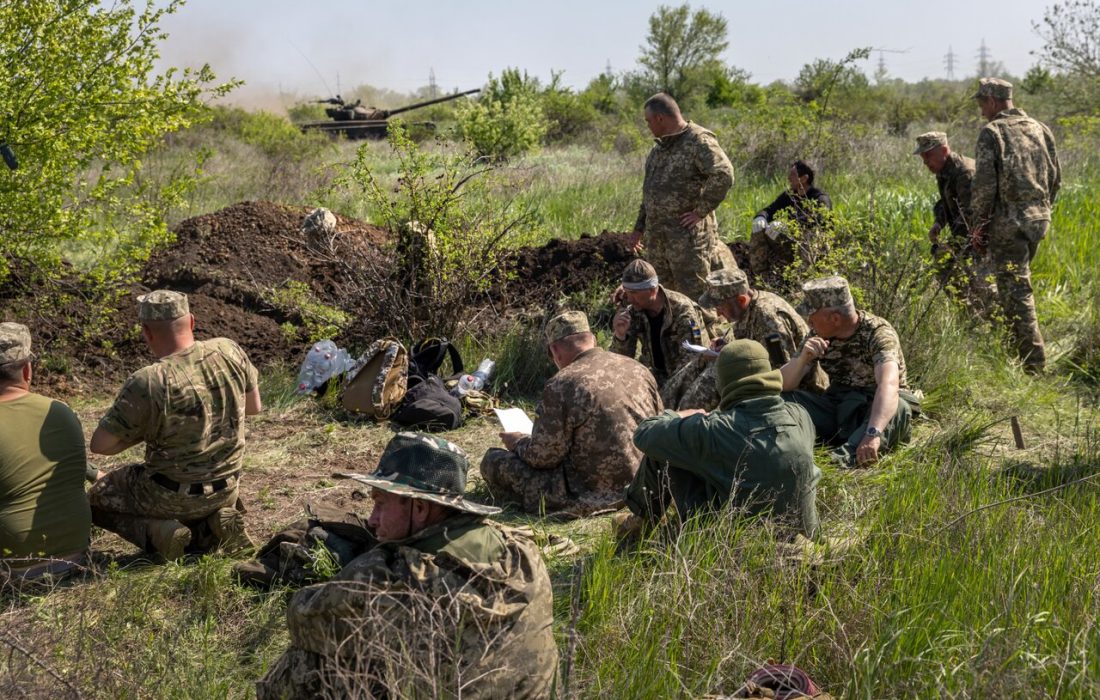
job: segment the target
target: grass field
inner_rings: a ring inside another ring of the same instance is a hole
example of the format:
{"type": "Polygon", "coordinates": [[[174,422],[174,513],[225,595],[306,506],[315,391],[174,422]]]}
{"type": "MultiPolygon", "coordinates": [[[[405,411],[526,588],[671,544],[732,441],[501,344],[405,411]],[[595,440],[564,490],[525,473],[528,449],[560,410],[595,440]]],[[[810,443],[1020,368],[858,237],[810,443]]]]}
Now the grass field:
{"type": "MultiPolygon", "coordinates": [[[[1022,373],[1007,356],[997,333],[980,326],[919,280],[935,184],[901,138],[890,155],[821,176],[841,212],[870,233],[867,256],[854,257],[843,271],[862,284],[865,303],[899,327],[912,381],[927,393],[928,416],[917,424],[913,442],[870,470],[840,473],[821,460],[825,475],[818,494],[826,543],[809,553],[793,554],[765,525],[730,515],[691,524],[675,542],[655,541],[632,555],[615,555],[607,517],[564,524],[504,516],[573,538],[582,554],[548,560],[555,585],[555,625],[569,674],[562,678],[563,694],[580,697],[692,697],[734,690],[751,671],[768,659],[798,664],[836,697],[1097,697],[1100,693],[1100,536],[1100,436],[1097,432],[1100,322],[1098,177],[1067,153],[1066,185],[1034,269],[1040,320],[1051,349],[1051,372],[1036,379],[1022,373]],[[1017,450],[1008,427],[1012,415],[1022,423],[1026,448],[1017,450]]],[[[97,532],[92,547],[99,552],[97,572],[46,594],[4,598],[0,620],[0,685],[6,697],[250,697],[253,683],[285,648],[284,594],[254,595],[231,582],[229,561],[218,555],[180,565],[148,566],[115,536],[97,532]]],[[[352,423],[312,400],[293,397],[290,370],[264,378],[265,413],[250,421],[245,490],[253,535],[260,540],[299,516],[307,499],[321,499],[363,511],[369,506],[349,486],[330,477],[334,471],[371,469],[390,433],[386,427],[352,423]]],[[[513,166],[540,224],[524,243],[606,229],[628,231],[636,214],[642,153],[623,155],[569,148],[545,152],[513,166]]],[[[209,186],[196,191],[192,215],[263,193],[290,203],[327,203],[346,215],[371,217],[356,201],[316,193],[333,161],[350,158],[349,146],[326,147],[319,161],[294,166],[304,181],[276,181],[248,145],[234,144],[206,162],[209,186]]],[[[745,237],[751,215],[779,192],[780,183],[742,176],[718,213],[727,237],[745,237]]],[[[495,356],[519,373],[531,345],[505,337],[465,339],[470,354],[495,356]]],[[[477,461],[497,441],[495,425],[481,418],[448,435],[477,461]]],[[[84,399],[76,406],[89,434],[111,397],[84,399]]],[[[133,452],[96,463],[105,468],[140,456],[133,452]]],[[[385,146],[374,144],[385,177],[385,146]]],[[[484,496],[474,474],[472,492],[484,496]]]]}

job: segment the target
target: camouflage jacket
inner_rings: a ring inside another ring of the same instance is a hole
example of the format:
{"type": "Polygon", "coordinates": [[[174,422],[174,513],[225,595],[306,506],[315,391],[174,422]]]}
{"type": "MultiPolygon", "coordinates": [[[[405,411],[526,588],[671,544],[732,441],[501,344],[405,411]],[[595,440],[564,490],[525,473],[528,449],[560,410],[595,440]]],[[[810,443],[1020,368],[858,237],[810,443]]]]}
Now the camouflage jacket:
{"type": "Polygon", "coordinates": [[[1059,189],[1061,175],[1053,135],[1047,126],[1029,117],[1020,109],[1009,109],[1001,112],[981,129],[977,143],[971,204],[974,220],[979,225],[1014,226],[1033,221],[1050,221],[1052,207],[1059,189]]]}
{"type": "Polygon", "coordinates": [[[631,324],[623,340],[612,337],[610,348],[612,352],[635,359],[639,344],[641,348],[640,363],[651,369],[660,387],[680,366],[698,356],[682,347],[682,341],[707,346],[717,330],[708,326],[708,319],[697,303],[681,293],[662,287],[658,287],[665,297],[664,312],[660,332],[660,348],[664,363],[664,367],[657,367],[651,341],[651,319],[644,311],[631,308],[631,324]]]}
{"type": "Polygon", "coordinates": [[[648,155],[645,165],[642,202],[634,228],[647,234],[664,236],[677,235],[685,231],[679,220],[685,212],[694,212],[704,220],[699,224],[709,231],[717,232],[717,224],[714,212],[724,199],[734,180],[732,165],[712,132],[689,121],[685,130],[658,139],[648,155]]]}
{"type": "Polygon", "coordinates": [[[531,436],[519,440],[514,450],[523,461],[537,469],[563,469],[567,490],[580,500],[611,503],[621,500],[623,490],[635,474],[641,455],[631,440],[635,428],[640,421],[661,411],[662,405],[654,377],[645,367],[632,359],[594,348],[583,353],[548,381],[543,390],[531,436]]]}
{"type": "MultiPolygon", "coordinates": [[[[781,297],[768,291],[755,290],[752,300],[741,319],[733,327],[734,336],[739,339],[749,339],[757,341],[772,353],[768,340],[772,336],[778,336],[782,349],[782,357],[771,357],[772,369],[778,369],[798,353],[809,330],[805,320],[781,297]]],[[[802,380],[800,388],[810,391],[822,391],[829,385],[829,379],[819,366],[815,366],[802,380]]]]}
{"type": "Polygon", "coordinates": [[[939,198],[933,209],[935,222],[943,230],[950,231],[957,243],[968,244],[970,225],[972,221],[971,202],[971,193],[975,170],[975,160],[951,151],[941,171],[936,176],[939,198]]]}
{"type": "MultiPolygon", "coordinates": [[[[832,390],[848,387],[874,392],[877,388],[877,382],[874,375],[876,366],[888,361],[896,362],[899,369],[899,389],[908,389],[906,367],[900,341],[894,328],[885,320],[864,311],[858,311],[859,320],[856,331],[851,337],[844,339],[835,338],[830,340],[828,350],[818,363],[828,376],[832,390]]],[[[808,337],[817,335],[812,332],[808,337]]]]}
{"type": "Polygon", "coordinates": [[[403,541],[382,543],[352,560],[332,580],[300,589],[287,605],[287,620],[292,650],[305,650],[354,672],[347,696],[402,696],[490,698],[548,698],[556,673],[558,653],[553,636],[552,587],[536,544],[516,531],[479,516],[458,514],[403,541]]]}
{"type": "Polygon", "coordinates": [[[238,344],[224,337],[196,342],[188,348],[163,358],[131,375],[124,384],[114,403],[98,425],[107,432],[128,443],[146,442],[145,463],[150,470],[184,483],[223,478],[241,469],[245,436],[245,395],[257,386],[257,371],[238,344]]]}
{"type": "Polygon", "coordinates": [[[735,507],[746,507],[751,512],[774,509],[779,514],[798,513],[802,497],[801,489],[821,474],[814,462],[815,428],[805,408],[785,401],[778,394],[741,401],[728,409],[682,418],[671,410],[641,422],[634,434],[634,442],[649,458],[668,463],[693,475],[705,484],[706,500],[718,507],[730,500],[735,507]]]}

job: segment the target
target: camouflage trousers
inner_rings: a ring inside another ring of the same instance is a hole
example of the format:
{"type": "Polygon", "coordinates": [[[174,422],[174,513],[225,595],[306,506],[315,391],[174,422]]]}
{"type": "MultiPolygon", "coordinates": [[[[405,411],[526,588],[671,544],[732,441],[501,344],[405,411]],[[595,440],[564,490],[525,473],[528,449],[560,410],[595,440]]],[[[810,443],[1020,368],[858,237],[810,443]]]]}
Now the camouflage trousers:
{"type": "Polygon", "coordinates": [[[965,243],[939,243],[932,246],[933,269],[941,286],[948,295],[957,302],[969,308],[979,317],[988,317],[996,302],[996,285],[991,281],[994,276],[994,265],[989,255],[978,255],[965,243]]]}
{"type": "Polygon", "coordinates": [[[676,410],[699,409],[710,411],[718,407],[720,398],[717,387],[716,363],[700,358],[687,361],[666,381],[661,390],[662,405],[676,410]]]}
{"type": "Polygon", "coordinates": [[[1044,342],[1038,324],[1030,273],[1030,263],[1036,253],[1039,242],[1046,236],[1049,221],[1034,221],[1015,226],[1002,226],[989,231],[989,250],[993,259],[1000,303],[1018,355],[1025,367],[1041,369],[1046,365],[1044,342]]]}
{"type": "Polygon", "coordinates": [[[646,231],[644,240],[646,247],[646,259],[653,265],[662,284],[666,287],[682,293],[694,300],[699,298],[706,289],[706,279],[709,274],[720,269],[737,269],[737,263],[728,246],[719,239],[716,229],[704,220],[691,229],[680,227],[671,230],[659,229],[646,231]]]}
{"type": "MultiPolygon", "coordinates": [[[[818,441],[824,444],[839,447],[854,465],[856,450],[867,428],[875,392],[836,385],[831,385],[824,393],[815,393],[799,390],[782,393],[784,400],[801,405],[807,410],[814,425],[818,441]]],[[[889,420],[883,431],[880,454],[884,453],[901,443],[907,443],[911,436],[912,407],[905,398],[899,396],[898,406],[894,416],[889,420]]]]}
{"type": "Polygon", "coordinates": [[[569,493],[562,468],[546,469],[537,469],[526,463],[512,451],[499,448],[489,448],[480,463],[480,471],[496,504],[517,504],[524,512],[536,514],[567,509],[576,504],[576,497],[569,493]]]}
{"type": "Polygon", "coordinates": [[[819,518],[816,506],[816,489],[821,477],[821,471],[815,466],[805,474],[798,474],[792,488],[782,493],[759,494],[736,489],[731,494],[728,490],[716,488],[714,484],[683,465],[643,457],[638,471],[626,492],[626,503],[631,512],[652,523],[659,521],[670,505],[675,505],[678,517],[683,521],[699,512],[719,510],[727,505],[741,510],[747,515],[769,513],[778,520],[789,524],[804,535],[813,539],[819,528],[819,518]]]}
{"type": "Polygon", "coordinates": [[[190,528],[193,534],[192,542],[196,549],[207,550],[216,547],[218,543],[216,533],[222,529],[220,523],[207,521],[218,518],[220,509],[243,509],[238,500],[238,477],[231,477],[228,488],[208,494],[187,495],[172,491],[151,480],[152,473],[142,464],[131,464],[105,474],[92,485],[88,494],[94,524],[115,533],[146,551],[154,551],[151,540],[152,532],[167,521],[178,521],[190,528]]]}
{"type": "Polygon", "coordinates": [[[349,698],[372,697],[367,688],[353,688],[356,679],[342,670],[338,662],[308,651],[292,648],[286,651],[256,685],[256,700],[310,700],[314,698],[349,698]]]}

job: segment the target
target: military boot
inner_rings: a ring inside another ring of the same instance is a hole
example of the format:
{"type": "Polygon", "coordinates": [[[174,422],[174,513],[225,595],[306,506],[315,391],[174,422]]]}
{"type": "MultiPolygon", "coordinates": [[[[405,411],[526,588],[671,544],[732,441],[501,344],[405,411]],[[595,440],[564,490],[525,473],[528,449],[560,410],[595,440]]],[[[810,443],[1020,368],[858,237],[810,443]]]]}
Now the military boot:
{"type": "Polygon", "coordinates": [[[177,560],[183,557],[186,548],[191,542],[192,534],[189,528],[176,520],[166,520],[152,522],[149,527],[148,537],[152,549],[159,554],[166,560],[171,561],[177,560]]]}
{"type": "Polygon", "coordinates": [[[221,508],[207,518],[207,524],[217,540],[221,550],[228,554],[237,554],[242,552],[254,550],[256,546],[245,529],[244,524],[243,514],[234,508],[221,508]]]}

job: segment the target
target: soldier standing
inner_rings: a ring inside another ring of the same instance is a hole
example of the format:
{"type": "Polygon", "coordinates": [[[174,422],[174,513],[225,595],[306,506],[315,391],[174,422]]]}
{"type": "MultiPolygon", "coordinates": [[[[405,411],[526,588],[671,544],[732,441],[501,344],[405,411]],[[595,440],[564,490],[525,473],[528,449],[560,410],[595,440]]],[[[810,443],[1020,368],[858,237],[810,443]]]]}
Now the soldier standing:
{"type": "Polygon", "coordinates": [[[719,237],[715,211],[724,199],[733,183],[732,166],[713,133],[683,118],[675,100],[667,94],[659,93],[646,101],[643,113],[656,142],[646,159],[642,202],[631,239],[636,250],[644,240],[648,258],[669,287],[694,299],[703,292],[707,275],[714,270],[738,267],[732,253],[719,237]]]}
{"type": "Polygon", "coordinates": [[[193,334],[194,323],[185,294],[160,289],[139,298],[138,315],[144,339],[158,361],[131,374],[91,438],[90,449],[95,454],[114,455],[142,442],[146,445],[144,462],[111,471],[94,483],[89,493],[94,524],[116,533],[146,551],[155,552],[170,560],[180,558],[190,546],[191,551],[206,551],[219,546],[231,550],[251,546],[238,502],[245,436],[244,418],[262,410],[256,369],[236,342],[225,338],[196,341],[193,334]]]}
{"type": "Polygon", "coordinates": [[[506,449],[492,448],[486,451],[479,469],[496,501],[515,503],[528,513],[563,511],[577,516],[622,503],[623,490],[632,479],[642,455],[630,440],[638,422],[661,411],[662,405],[654,376],[635,360],[599,349],[583,312],[569,311],[550,320],[545,331],[550,353],[559,372],[545,384],[531,435],[508,431],[499,435],[506,449]]]}
{"type": "Polygon", "coordinates": [[[941,132],[928,132],[917,136],[917,147],[912,154],[920,156],[927,169],[935,175],[939,197],[933,208],[934,222],[928,233],[934,267],[941,285],[957,300],[975,304],[981,312],[987,307],[992,291],[985,277],[987,256],[978,254],[971,245],[970,228],[973,222],[971,207],[971,196],[975,167],[974,160],[951,150],[946,133],[941,132]]]}
{"type": "Polygon", "coordinates": [[[1045,350],[1037,319],[1030,275],[1030,264],[1049,228],[1052,207],[1060,186],[1060,170],[1053,136],[1049,128],[1013,106],[1013,84],[994,78],[982,78],[975,98],[987,123],[979,132],[971,205],[975,224],[971,230],[974,246],[980,250],[988,248],[993,260],[1001,306],[1011,330],[1019,357],[1026,371],[1041,372],[1045,365],[1045,350]]]}

